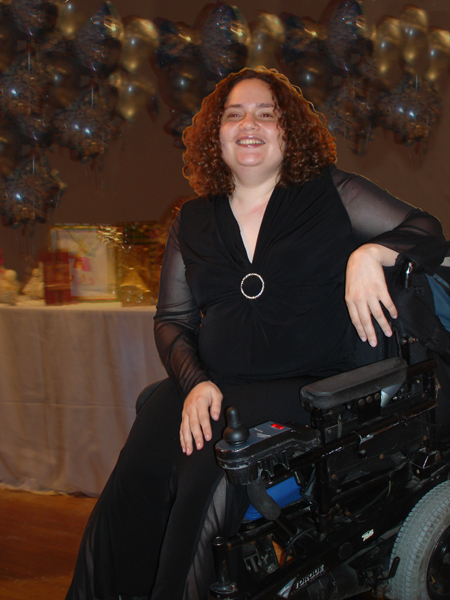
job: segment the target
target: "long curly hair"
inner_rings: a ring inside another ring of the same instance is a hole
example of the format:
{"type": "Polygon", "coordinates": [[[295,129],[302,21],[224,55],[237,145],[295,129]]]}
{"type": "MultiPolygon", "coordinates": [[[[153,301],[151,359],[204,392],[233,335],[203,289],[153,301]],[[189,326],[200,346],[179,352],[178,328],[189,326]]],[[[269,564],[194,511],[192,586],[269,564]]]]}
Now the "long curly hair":
{"type": "Polygon", "coordinates": [[[284,155],[278,181],[279,186],[299,185],[316,176],[326,167],[336,161],[336,147],[332,136],[325,126],[325,117],[315,111],[311,103],[305,100],[300,89],[290,83],[286,76],[273,69],[259,67],[255,69],[246,68],[237,73],[233,73],[218,83],[214,91],[204,99],[200,110],[194,117],[192,125],[184,131],[183,139],[186,149],[183,156],[184,162],[183,175],[188,179],[191,186],[198,195],[232,195],[235,186],[233,174],[223,160],[220,139],[220,129],[226,101],[233,87],[243,79],[258,79],[267,83],[271,89],[276,107],[281,115],[278,121],[284,143],[284,155]]]}

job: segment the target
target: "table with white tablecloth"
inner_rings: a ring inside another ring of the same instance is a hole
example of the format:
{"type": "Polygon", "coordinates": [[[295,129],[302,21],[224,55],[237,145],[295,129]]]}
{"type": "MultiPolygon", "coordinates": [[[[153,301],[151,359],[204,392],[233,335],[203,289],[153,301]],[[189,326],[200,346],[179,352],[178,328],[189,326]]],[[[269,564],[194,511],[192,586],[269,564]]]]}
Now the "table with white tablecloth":
{"type": "Polygon", "coordinates": [[[147,384],[166,376],[156,351],[153,335],[154,307],[123,307],[118,303],[83,303],[65,306],[47,306],[39,302],[30,302],[15,306],[0,305],[0,484],[34,490],[54,490],[68,492],[82,492],[89,495],[99,494],[125,441],[135,416],[135,402],[138,394],[147,384]]]}

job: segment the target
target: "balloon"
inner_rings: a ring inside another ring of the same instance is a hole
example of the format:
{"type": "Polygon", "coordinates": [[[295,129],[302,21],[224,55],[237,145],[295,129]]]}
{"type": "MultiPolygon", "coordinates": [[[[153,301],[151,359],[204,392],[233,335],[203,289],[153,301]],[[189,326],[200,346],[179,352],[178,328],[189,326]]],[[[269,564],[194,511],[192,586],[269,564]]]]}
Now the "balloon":
{"type": "Polygon", "coordinates": [[[166,133],[170,135],[174,138],[173,145],[176,147],[183,149],[185,148],[182,139],[182,135],[184,130],[192,124],[193,115],[186,114],[182,114],[176,111],[172,111],[172,117],[168,122],[164,124],[163,128],[166,133]]]}
{"type": "Polygon", "coordinates": [[[192,59],[186,59],[175,64],[170,67],[160,71],[158,79],[160,93],[164,101],[171,109],[184,113],[194,114],[200,109],[203,98],[207,95],[207,82],[206,75],[201,66],[192,59]]]}
{"type": "Polygon", "coordinates": [[[400,59],[401,53],[400,49],[401,43],[401,37],[400,24],[398,19],[388,17],[382,20],[382,22],[378,25],[376,33],[375,48],[376,77],[383,87],[390,89],[399,83],[403,75],[400,66],[400,59]]]}
{"type": "Polygon", "coordinates": [[[128,121],[133,121],[137,113],[145,106],[157,106],[157,99],[155,87],[149,79],[144,77],[140,77],[130,74],[119,74],[111,76],[110,81],[111,85],[118,89],[119,97],[116,112],[128,121]]]}
{"type": "Polygon", "coordinates": [[[46,147],[50,146],[53,140],[52,136],[53,132],[53,112],[45,105],[40,113],[22,114],[14,115],[12,120],[24,144],[39,145],[37,146],[46,147]]]}
{"type": "Polygon", "coordinates": [[[7,71],[3,75],[0,80],[1,95],[0,96],[0,105],[4,112],[14,115],[20,115],[39,114],[41,111],[46,88],[48,81],[48,77],[41,63],[37,58],[35,51],[31,47],[19,52],[15,60],[7,71]]]}
{"type": "Polygon", "coordinates": [[[0,21],[0,71],[5,71],[10,67],[15,57],[17,44],[17,40],[13,30],[8,23],[4,21],[0,21]]]}
{"type": "Polygon", "coordinates": [[[439,93],[425,80],[419,78],[415,75],[407,72],[398,86],[389,92],[380,93],[378,101],[379,123],[383,128],[394,131],[395,140],[406,145],[410,145],[414,143],[428,138],[432,130],[439,120],[441,111],[441,101],[439,93]]]}
{"type": "Polygon", "coordinates": [[[298,17],[289,13],[281,13],[280,18],[284,25],[285,35],[285,41],[281,44],[280,55],[280,61],[287,67],[300,58],[307,52],[311,53],[320,50],[320,44],[326,39],[326,32],[324,26],[307,17],[301,19],[298,17]]]}
{"type": "Polygon", "coordinates": [[[427,36],[428,24],[428,19],[426,11],[413,6],[407,5],[399,17],[399,22],[402,44],[402,54],[403,58],[407,64],[414,73],[420,73],[424,70],[427,56],[427,52],[428,40],[427,36]]]}
{"type": "Polygon", "coordinates": [[[119,63],[122,45],[121,41],[123,37],[123,25],[113,6],[110,2],[106,2],[102,7],[77,33],[74,40],[74,48],[75,54],[81,65],[91,74],[97,75],[100,77],[106,77],[116,68],[119,63]]]}
{"type": "Polygon", "coordinates": [[[114,117],[114,112],[117,104],[117,100],[109,85],[100,80],[97,84],[93,82],[83,88],[75,102],[69,107],[55,111],[55,139],[60,145],[70,147],[73,160],[85,161],[104,154],[108,146],[116,139],[120,132],[120,127],[123,121],[119,116],[114,117]]]}
{"type": "Polygon", "coordinates": [[[24,35],[27,39],[36,39],[44,33],[53,29],[56,23],[58,15],[58,8],[54,2],[43,0],[14,0],[9,7],[9,13],[11,21],[19,32],[24,35]]]}
{"type": "Polygon", "coordinates": [[[11,129],[5,126],[0,126],[0,175],[4,177],[11,174],[19,163],[21,152],[21,145],[20,141],[11,129]]]}
{"type": "Polygon", "coordinates": [[[0,198],[0,213],[4,225],[14,227],[31,222],[46,222],[48,211],[54,207],[65,186],[60,180],[58,172],[49,168],[46,160],[33,150],[29,155],[23,158],[17,168],[3,180],[0,198]]]}
{"type": "Polygon", "coordinates": [[[72,0],[60,0],[59,7],[59,13],[56,25],[57,30],[67,39],[73,39],[80,28],[85,24],[88,19],[88,17],[85,12],[80,9],[76,2],[72,0]]]}
{"type": "Polygon", "coordinates": [[[437,85],[441,85],[447,77],[450,64],[450,32],[435,28],[430,31],[428,38],[428,65],[425,74],[425,79],[431,83],[437,85]]]}
{"type": "Polygon", "coordinates": [[[71,105],[75,100],[79,94],[81,83],[81,75],[77,64],[71,55],[59,52],[49,53],[44,56],[44,63],[46,71],[49,76],[49,83],[47,91],[47,99],[53,106],[60,107],[65,107],[71,105]]]}
{"type": "Polygon", "coordinates": [[[194,58],[194,53],[198,48],[200,41],[198,32],[197,32],[183,23],[176,23],[160,18],[156,18],[154,23],[158,31],[159,39],[159,44],[154,53],[154,57],[151,61],[156,72],[160,69],[168,67],[185,58],[194,58]]]}
{"type": "Polygon", "coordinates": [[[369,79],[358,77],[348,77],[343,79],[340,86],[336,86],[322,108],[327,118],[327,127],[333,134],[342,136],[349,141],[353,152],[361,156],[365,154],[371,131],[375,124],[377,93],[371,86],[369,79]]]}
{"type": "Polygon", "coordinates": [[[251,38],[249,50],[249,56],[247,62],[247,66],[251,68],[255,68],[262,65],[269,67],[280,45],[284,40],[284,27],[280,18],[275,15],[264,12],[260,12],[255,21],[250,24],[251,38]]]}
{"type": "Polygon", "coordinates": [[[300,87],[306,100],[310,101],[317,107],[321,106],[326,100],[331,93],[333,86],[333,72],[326,59],[318,54],[304,54],[302,58],[297,59],[292,65],[289,73],[291,83],[300,87]]]}
{"type": "Polygon", "coordinates": [[[135,17],[125,23],[122,54],[120,64],[123,68],[131,73],[137,73],[140,69],[148,60],[151,54],[157,47],[159,43],[158,29],[154,25],[151,20],[135,17]]]}
{"type": "Polygon", "coordinates": [[[196,24],[201,35],[200,58],[208,74],[211,78],[218,81],[233,72],[238,71],[245,67],[247,60],[250,44],[250,31],[244,18],[236,7],[220,2],[206,6],[200,14],[196,24]]]}
{"type": "Polygon", "coordinates": [[[365,53],[369,36],[369,30],[366,23],[362,1],[360,0],[331,0],[325,9],[321,17],[320,22],[325,25],[327,33],[327,38],[325,41],[326,49],[329,57],[334,66],[345,73],[353,72],[355,61],[355,55],[361,55],[365,53]]]}

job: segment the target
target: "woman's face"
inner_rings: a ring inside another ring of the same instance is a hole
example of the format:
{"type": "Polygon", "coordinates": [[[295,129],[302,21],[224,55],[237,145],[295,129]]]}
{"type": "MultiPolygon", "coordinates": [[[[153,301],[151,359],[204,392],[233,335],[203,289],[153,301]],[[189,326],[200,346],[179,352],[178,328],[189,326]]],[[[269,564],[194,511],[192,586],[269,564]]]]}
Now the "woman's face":
{"type": "Polygon", "coordinates": [[[226,101],[220,131],[220,137],[223,160],[238,178],[247,173],[253,175],[257,169],[262,177],[266,178],[278,175],[283,158],[284,144],[278,122],[279,115],[276,109],[271,89],[267,83],[258,79],[245,79],[236,84],[232,89],[226,101]]]}

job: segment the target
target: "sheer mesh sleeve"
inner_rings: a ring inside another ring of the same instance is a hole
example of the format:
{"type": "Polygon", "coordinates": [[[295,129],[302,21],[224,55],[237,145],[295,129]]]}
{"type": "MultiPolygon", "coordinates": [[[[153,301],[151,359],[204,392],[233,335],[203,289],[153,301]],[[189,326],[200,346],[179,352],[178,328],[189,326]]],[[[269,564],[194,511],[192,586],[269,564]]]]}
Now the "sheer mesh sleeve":
{"type": "Polygon", "coordinates": [[[180,212],[172,227],[166,247],[160,281],[160,289],[154,327],[156,345],[162,361],[169,375],[177,381],[183,396],[187,396],[193,387],[199,383],[210,379],[200,363],[197,350],[197,336],[201,318],[201,314],[185,278],[185,269],[179,246],[178,238],[180,219],[180,212]]]}
{"type": "Polygon", "coordinates": [[[333,180],[350,218],[354,234],[363,243],[370,242],[379,244],[394,250],[407,257],[414,260],[428,269],[434,272],[442,262],[448,249],[439,220],[428,213],[415,208],[393,196],[367,179],[361,176],[344,172],[333,166],[331,173],[333,180]]]}

